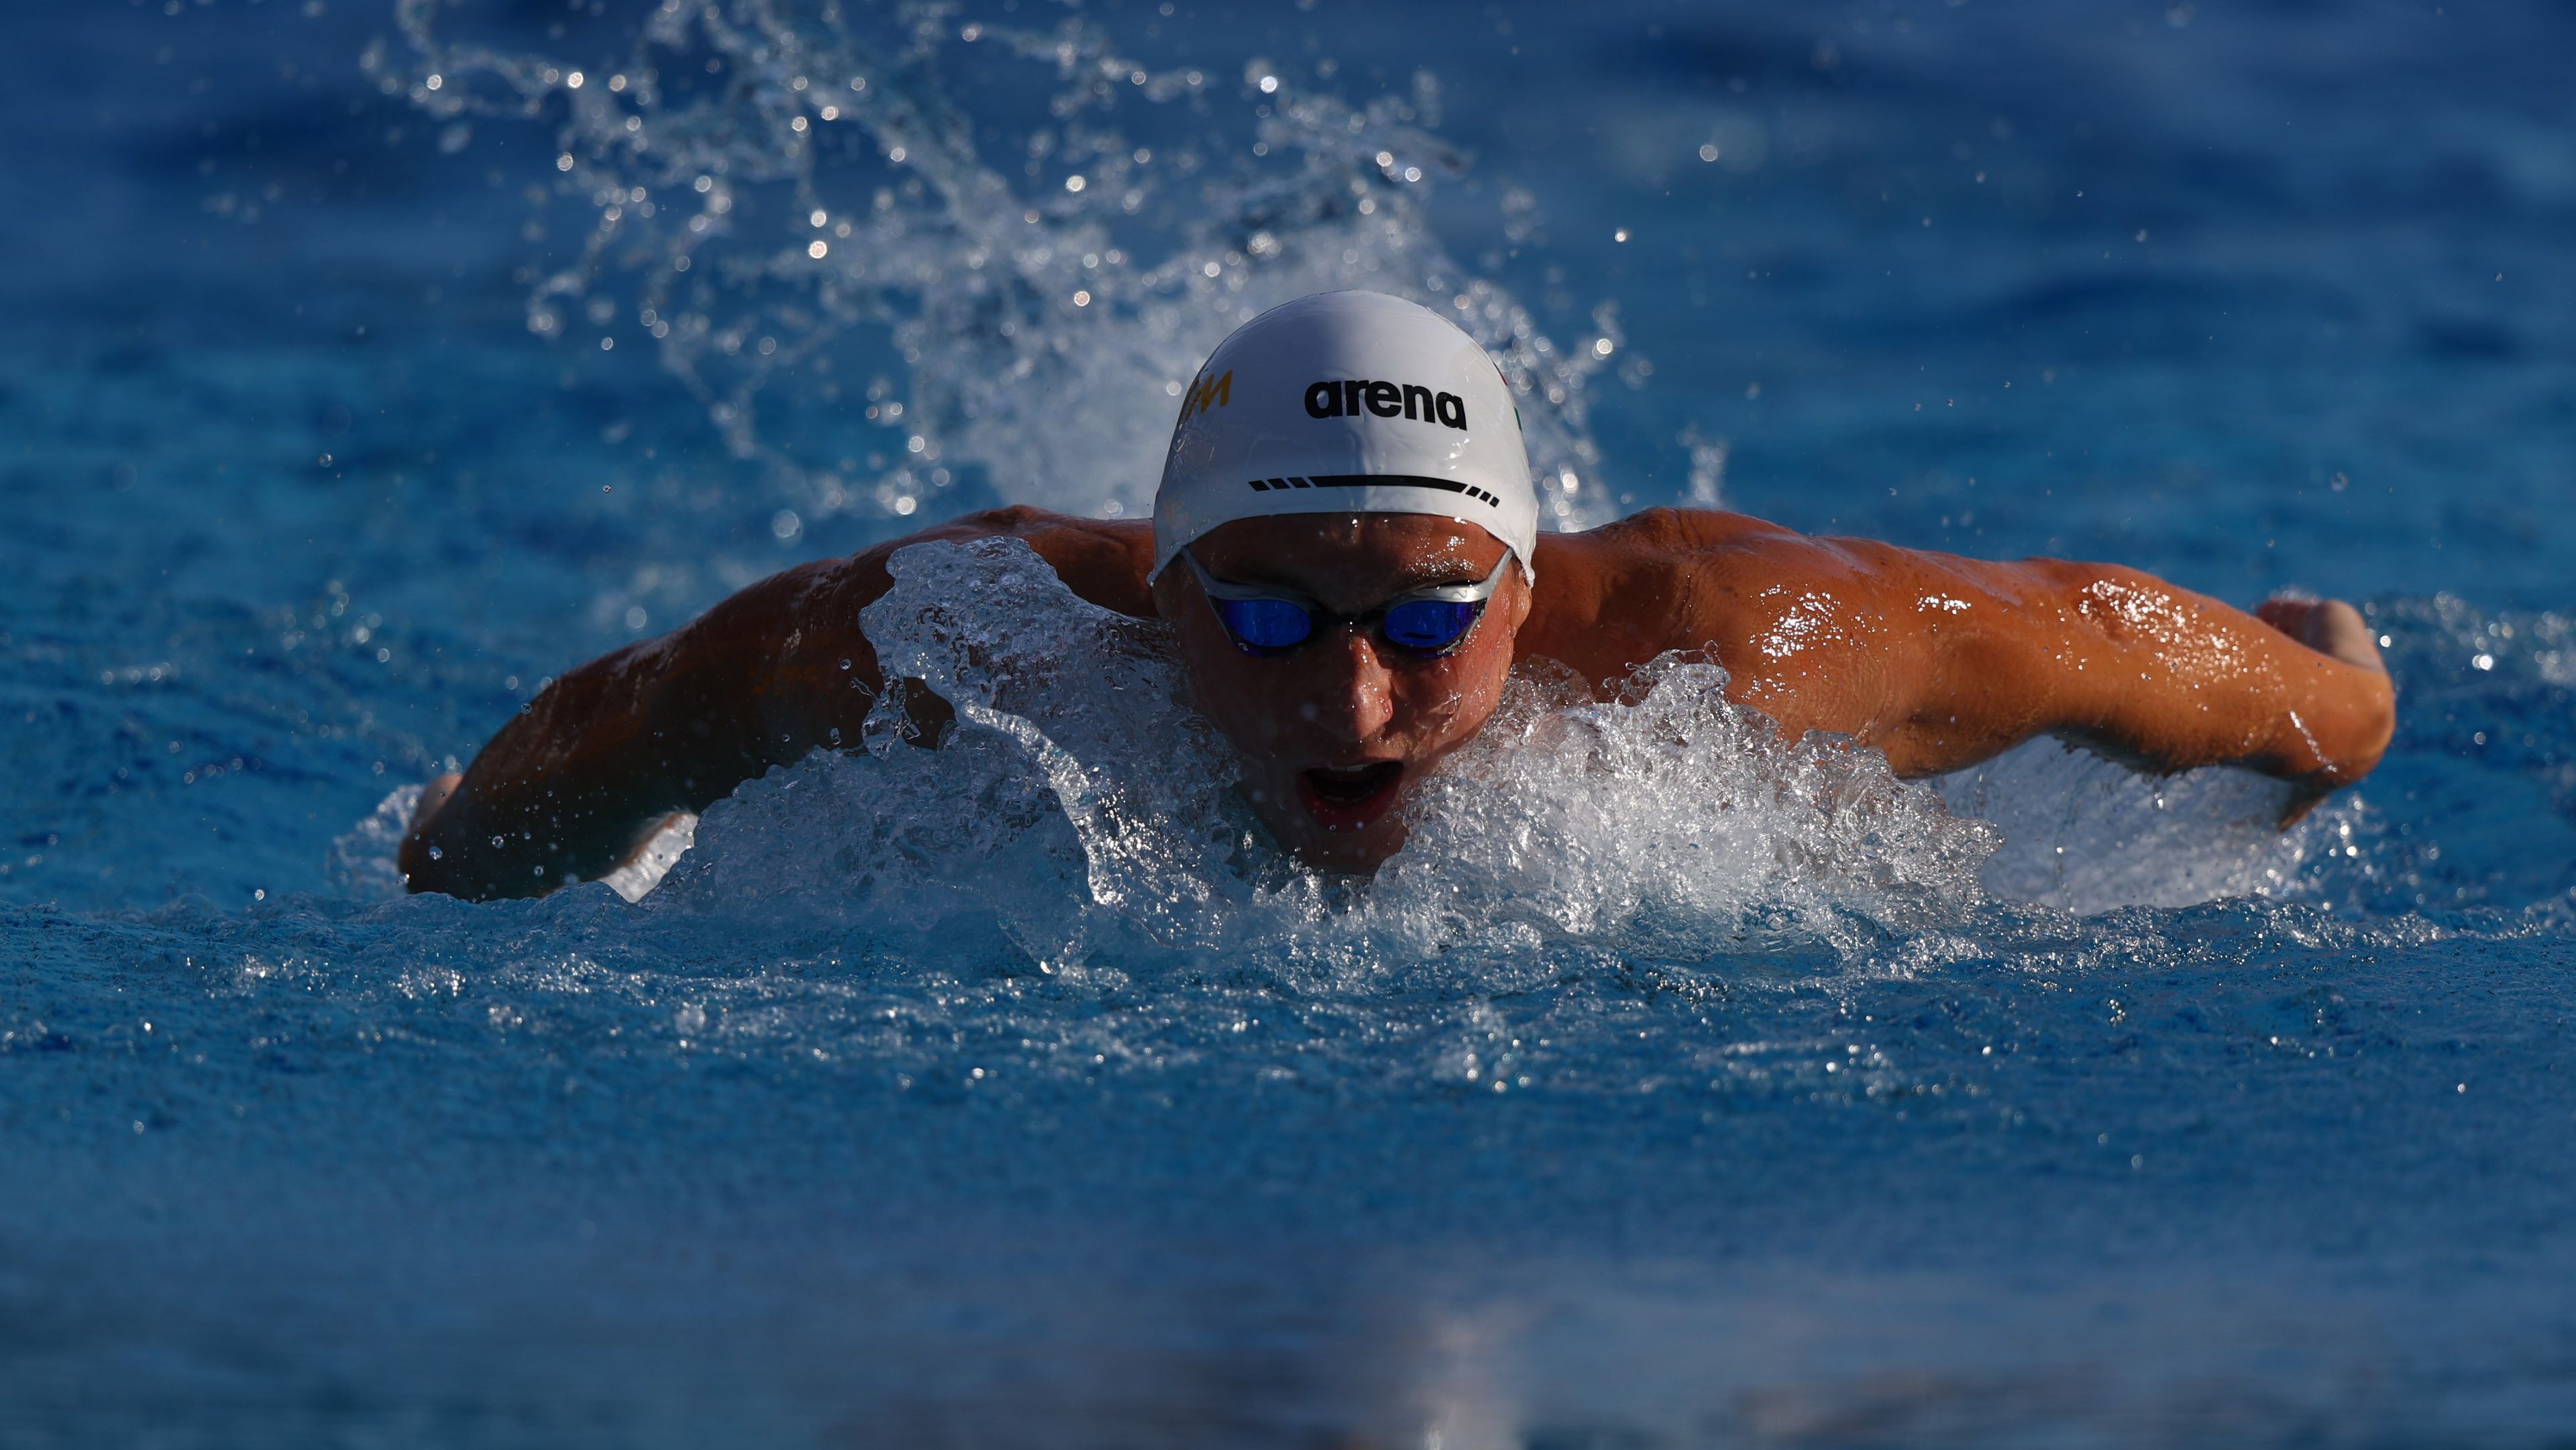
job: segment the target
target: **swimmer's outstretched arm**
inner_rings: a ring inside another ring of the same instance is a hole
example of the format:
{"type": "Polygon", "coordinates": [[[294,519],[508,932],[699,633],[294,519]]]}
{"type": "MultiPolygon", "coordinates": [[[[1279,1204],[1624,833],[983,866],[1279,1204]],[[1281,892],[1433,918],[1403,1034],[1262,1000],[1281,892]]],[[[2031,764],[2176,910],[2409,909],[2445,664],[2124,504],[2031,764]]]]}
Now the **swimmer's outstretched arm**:
{"type": "MultiPolygon", "coordinates": [[[[749,586],[674,633],[623,649],[569,671],[522,708],[459,776],[442,778],[425,793],[397,857],[409,888],[475,899],[534,895],[605,874],[633,854],[671,812],[701,810],[773,766],[795,762],[814,749],[856,747],[860,726],[885,684],[858,614],[891,586],[886,559],[912,542],[1010,535],[1025,538],[1078,595],[1107,608],[1149,616],[1153,608],[1143,582],[1151,551],[1149,526],[1076,519],[1026,508],[971,515],[844,559],[811,562],[749,586]]],[[[910,697],[913,727],[934,737],[950,718],[943,701],[920,691],[910,697]]]]}
{"type": "Polygon", "coordinates": [[[2370,632],[2349,604],[2276,600],[2252,615],[2129,568],[2041,559],[1997,564],[1856,539],[1810,538],[1742,515],[1658,509],[1541,549],[1538,602],[1522,644],[1608,682],[1662,649],[1712,643],[1730,676],[1729,695],[1773,717],[1792,739],[1810,729],[1844,733],[1884,751],[1896,773],[1913,778],[1971,766],[2037,735],[2057,735],[2144,769],[2168,772],[2227,762],[2288,779],[2300,788],[2289,817],[2374,768],[2394,731],[2394,695],[2370,632]]]}
{"type": "Polygon", "coordinates": [[[2107,565],[2031,560],[2010,564],[1955,563],[1963,585],[1983,585],[1985,596],[1966,609],[1911,600],[1918,637],[1909,711],[1888,735],[1890,757],[1908,775],[1957,769],[2036,734],[2052,734],[2137,767],[2162,773],[2228,763],[2281,778],[2299,787],[2283,824],[2375,768],[2394,732],[2394,691],[2370,632],[2357,611],[2341,601],[2269,601],[2252,615],[2135,570],[2107,565]],[[1962,629],[1962,616],[1983,610],[1997,615],[1962,629]]]}

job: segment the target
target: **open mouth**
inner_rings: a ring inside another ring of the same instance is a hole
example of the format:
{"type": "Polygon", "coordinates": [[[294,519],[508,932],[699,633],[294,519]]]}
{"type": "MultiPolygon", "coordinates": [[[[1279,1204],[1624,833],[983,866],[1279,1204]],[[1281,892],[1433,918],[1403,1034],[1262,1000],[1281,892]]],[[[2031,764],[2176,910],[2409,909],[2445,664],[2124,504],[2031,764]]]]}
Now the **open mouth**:
{"type": "Polygon", "coordinates": [[[1395,760],[1356,765],[1312,768],[1298,773],[1299,793],[1310,813],[1328,830],[1342,831],[1359,829],[1375,821],[1394,802],[1403,773],[1403,764],[1395,760]]]}

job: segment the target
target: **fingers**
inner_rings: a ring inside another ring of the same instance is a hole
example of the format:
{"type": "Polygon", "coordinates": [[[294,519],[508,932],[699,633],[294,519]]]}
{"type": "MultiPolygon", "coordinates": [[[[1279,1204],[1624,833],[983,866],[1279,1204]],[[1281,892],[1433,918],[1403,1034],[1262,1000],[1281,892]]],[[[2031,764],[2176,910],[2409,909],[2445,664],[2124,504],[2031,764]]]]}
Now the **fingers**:
{"type": "Polygon", "coordinates": [[[2256,607],[2256,616],[2310,648],[2347,664],[2385,673],[2374,633],[2358,610],[2345,601],[2274,598],[2256,607]]]}
{"type": "Polygon", "coordinates": [[[2381,672],[2385,669],[2372,631],[2357,609],[2342,600],[2327,600],[2316,605],[2305,620],[2299,638],[2313,649],[2349,664],[2381,672]]]}
{"type": "Polygon", "coordinates": [[[2293,638],[2300,638],[2302,629],[2311,615],[2323,601],[2305,598],[2276,597],[2266,600],[2254,609],[2256,617],[2293,638]]]}

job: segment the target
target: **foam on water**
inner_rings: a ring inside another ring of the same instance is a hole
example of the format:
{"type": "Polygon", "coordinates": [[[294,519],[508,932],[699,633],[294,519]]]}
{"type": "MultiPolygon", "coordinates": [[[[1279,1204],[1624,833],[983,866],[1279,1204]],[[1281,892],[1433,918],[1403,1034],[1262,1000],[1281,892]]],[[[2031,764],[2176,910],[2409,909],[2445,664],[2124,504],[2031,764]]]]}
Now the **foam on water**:
{"type": "Polygon", "coordinates": [[[2359,796],[2336,798],[2287,831],[2277,824],[2291,793],[2287,784],[2245,771],[2214,767],[2166,777],[2142,774],[2068,745],[2044,738],[1937,782],[1952,809],[1996,823],[2004,842],[1983,871],[1984,884],[1999,897],[2090,915],[2127,905],[2180,907],[2233,896],[2299,898],[2332,907],[2336,891],[2310,863],[2333,857],[2357,863],[2376,824],[2359,796]]]}
{"type": "Polygon", "coordinates": [[[1655,661],[1606,703],[1544,669],[1523,673],[1485,734],[1412,791],[1408,846],[1366,885],[1311,874],[1275,852],[1234,793],[1231,751],[1190,708],[1164,625],[1117,616],[1077,600],[1019,540],[920,544],[894,556],[895,585],[864,617],[888,671],[921,681],[957,706],[961,727],[935,752],[902,742],[893,705],[881,705],[864,757],[818,755],[709,809],[693,850],[652,899],[660,909],[832,911],[938,936],[960,919],[993,922],[1040,963],[1229,957],[1349,980],[1437,965],[1459,975],[1532,969],[1560,949],[1672,956],[1743,950],[1782,938],[1846,943],[1957,914],[1977,902],[1976,869],[1994,845],[1989,827],[1952,817],[1931,791],[1898,783],[1877,754],[1823,738],[1784,745],[1758,716],[1724,701],[1721,669],[1681,655],[1655,661]]]}
{"type": "MultiPolygon", "coordinates": [[[[1724,671],[1691,655],[1664,656],[1603,702],[1544,661],[1522,671],[1484,734],[1411,790],[1409,844],[1369,882],[1315,875],[1275,851],[1235,792],[1232,752],[1189,705],[1166,627],[1081,602],[1019,540],[918,544],[893,556],[894,586],[863,617],[886,668],[951,700],[961,723],[935,751],[907,743],[896,696],[879,703],[860,753],[816,752],[670,830],[609,884],[657,911],[857,923],[877,943],[954,957],[968,941],[1055,973],[1124,972],[1225,961],[1254,963],[1309,991],[1438,978],[1499,991],[1583,958],[1698,960],[1799,945],[1858,960],[1897,936],[1961,925],[1992,897],[2082,912],[2270,894],[2333,905],[2338,880],[2301,867],[2319,855],[2360,873],[2360,806],[2341,802],[2287,834],[2276,829],[2282,787],[2235,771],[2146,778],[2044,741],[1930,787],[1897,782],[1880,755],[1828,736],[1784,743],[1759,715],[1724,700],[1724,671]]],[[[340,877],[357,895],[389,895],[391,850],[415,790],[401,790],[337,847],[340,877]]]]}

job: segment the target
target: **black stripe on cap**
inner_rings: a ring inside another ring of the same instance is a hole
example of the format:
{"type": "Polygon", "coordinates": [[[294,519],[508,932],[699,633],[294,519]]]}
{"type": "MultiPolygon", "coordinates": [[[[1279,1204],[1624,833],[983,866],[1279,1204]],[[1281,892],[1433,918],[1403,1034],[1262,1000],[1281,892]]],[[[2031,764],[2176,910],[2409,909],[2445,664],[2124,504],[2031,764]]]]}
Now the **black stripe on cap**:
{"type": "Polygon", "coordinates": [[[1257,492],[1289,488],[1352,488],[1379,485],[1418,487],[1465,495],[1497,508],[1501,505],[1497,496],[1481,488],[1454,480],[1414,475],[1351,474],[1347,475],[1320,475],[1249,481],[1249,487],[1257,492]]]}

